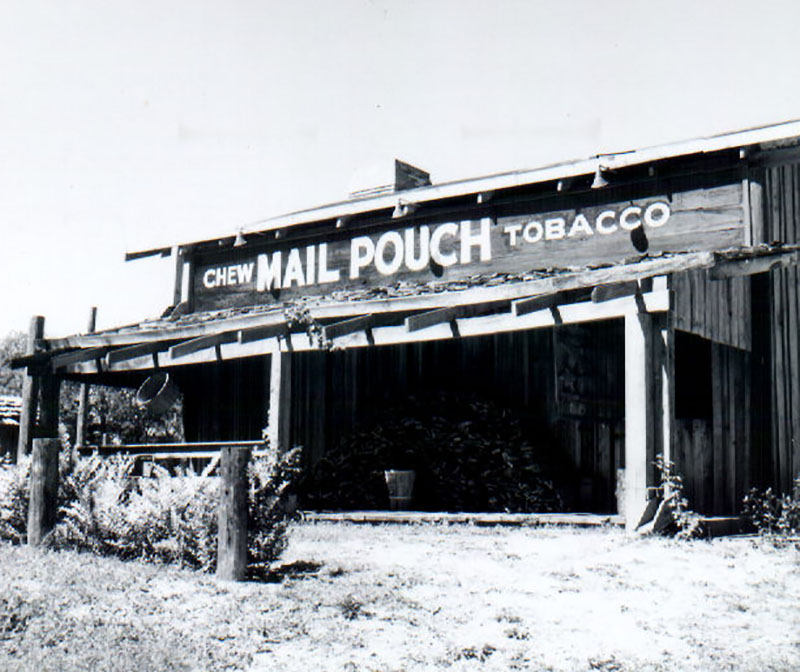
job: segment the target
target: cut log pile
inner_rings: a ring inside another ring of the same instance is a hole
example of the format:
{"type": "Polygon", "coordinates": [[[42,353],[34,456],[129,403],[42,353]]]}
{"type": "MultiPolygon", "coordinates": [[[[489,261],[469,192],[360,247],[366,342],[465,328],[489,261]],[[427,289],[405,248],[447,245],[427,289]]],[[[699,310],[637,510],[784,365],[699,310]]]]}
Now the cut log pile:
{"type": "Polygon", "coordinates": [[[561,498],[545,467],[547,446],[535,447],[524,435],[520,423],[511,411],[488,401],[441,394],[432,397],[412,399],[401,409],[388,413],[384,419],[368,429],[350,434],[320,460],[305,481],[303,501],[306,508],[319,510],[384,509],[388,508],[388,495],[384,477],[384,469],[415,470],[416,478],[411,509],[433,511],[542,512],[563,510],[561,498]]]}

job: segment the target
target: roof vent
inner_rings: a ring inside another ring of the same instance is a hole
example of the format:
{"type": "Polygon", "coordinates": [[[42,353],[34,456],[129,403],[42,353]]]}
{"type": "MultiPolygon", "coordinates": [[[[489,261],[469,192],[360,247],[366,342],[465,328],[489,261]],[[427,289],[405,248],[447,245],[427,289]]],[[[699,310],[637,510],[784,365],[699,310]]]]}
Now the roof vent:
{"type": "Polygon", "coordinates": [[[349,195],[351,199],[358,199],[393,193],[424,186],[429,186],[431,182],[429,173],[402,161],[395,159],[393,172],[390,165],[384,165],[376,164],[357,170],[351,181],[349,195]]]}

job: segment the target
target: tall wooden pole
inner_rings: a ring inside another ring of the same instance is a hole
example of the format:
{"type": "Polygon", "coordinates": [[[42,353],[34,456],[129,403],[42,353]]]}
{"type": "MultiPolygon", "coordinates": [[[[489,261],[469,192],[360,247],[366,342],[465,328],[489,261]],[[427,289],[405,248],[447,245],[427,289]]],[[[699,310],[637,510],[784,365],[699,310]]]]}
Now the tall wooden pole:
{"type": "Polygon", "coordinates": [[[241,447],[222,447],[219,468],[220,478],[218,512],[217,578],[228,581],[240,581],[245,579],[247,567],[248,535],[248,488],[247,467],[250,456],[250,449],[241,447]]]}
{"type": "MultiPolygon", "coordinates": [[[[22,404],[17,452],[17,461],[30,454],[34,429],[37,415],[39,380],[37,376],[32,375],[29,369],[23,381],[22,398],[22,404]]],[[[25,355],[35,354],[37,341],[43,338],[45,320],[44,316],[32,316],[30,323],[25,355]]]]}
{"type": "MultiPolygon", "coordinates": [[[[76,425],[76,433],[75,448],[84,446],[86,441],[86,425],[88,413],[89,385],[85,383],[80,386],[79,399],[79,406],[76,425]]],[[[96,325],[97,307],[91,307],[88,325],[88,333],[95,332],[96,325]]]]}

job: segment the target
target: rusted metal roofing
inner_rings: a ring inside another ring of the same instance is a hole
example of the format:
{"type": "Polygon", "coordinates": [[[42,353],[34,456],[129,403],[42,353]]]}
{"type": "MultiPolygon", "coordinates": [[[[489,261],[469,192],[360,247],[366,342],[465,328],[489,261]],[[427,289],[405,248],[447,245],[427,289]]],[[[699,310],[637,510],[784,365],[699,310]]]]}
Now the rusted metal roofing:
{"type": "Polygon", "coordinates": [[[7,426],[18,426],[22,405],[22,397],[6,395],[0,395],[0,425],[7,426]]]}

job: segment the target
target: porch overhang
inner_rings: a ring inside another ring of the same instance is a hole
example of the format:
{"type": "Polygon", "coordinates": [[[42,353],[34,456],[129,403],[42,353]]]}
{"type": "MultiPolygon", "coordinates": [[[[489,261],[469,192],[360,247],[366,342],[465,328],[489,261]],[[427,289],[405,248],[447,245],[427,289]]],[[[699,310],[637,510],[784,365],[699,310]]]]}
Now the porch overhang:
{"type": "Polygon", "coordinates": [[[323,297],[307,301],[167,317],[117,329],[41,341],[37,353],[16,359],[12,365],[28,368],[31,373],[46,372],[69,378],[90,378],[99,383],[120,374],[264,355],[279,351],[298,352],[330,347],[336,349],[440,340],[618,318],[634,313],[660,313],[671,309],[671,289],[666,277],[680,272],[707,269],[712,280],[763,273],[775,267],[797,263],[800,246],[761,246],[717,252],[690,252],[666,255],[608,267],[553,271],[477,279],[472,283],[387,290],[385,298],[374,298],[375,292],[352,292],[345,300],[323,297]],[[314,333],[305,327],[313,325],[314,333]]]}

